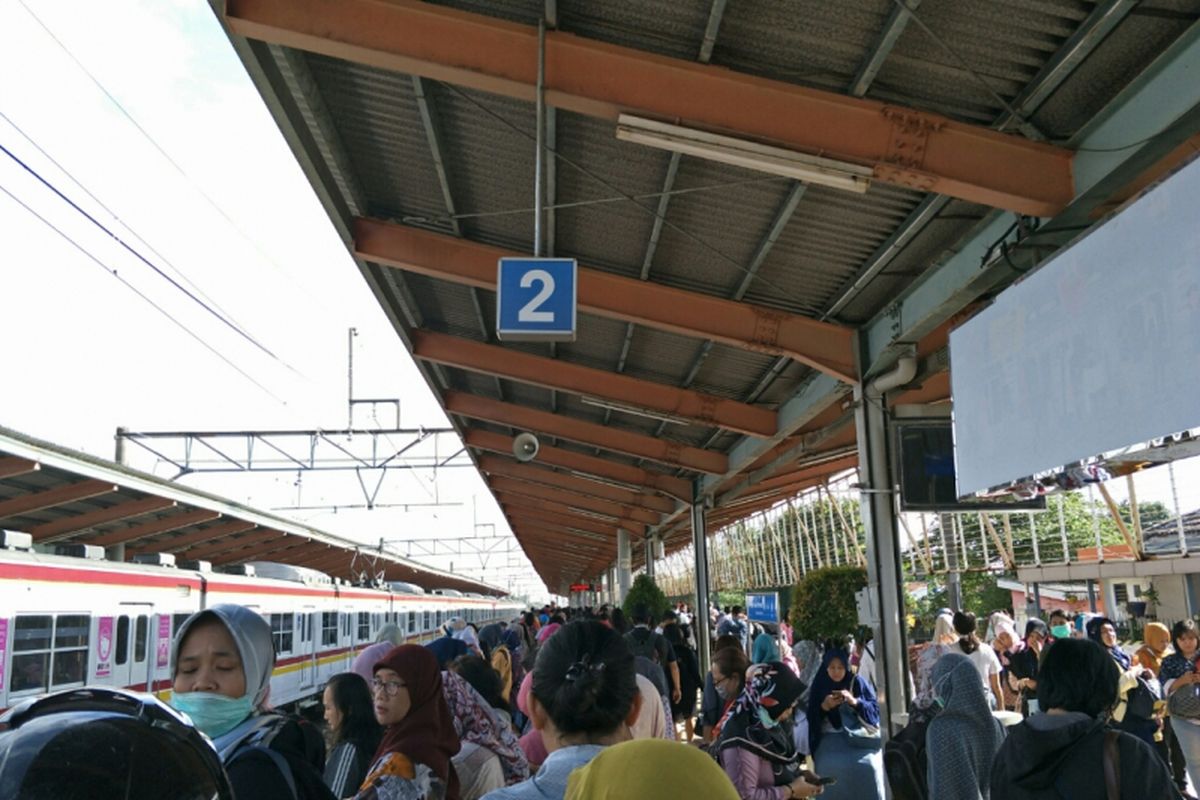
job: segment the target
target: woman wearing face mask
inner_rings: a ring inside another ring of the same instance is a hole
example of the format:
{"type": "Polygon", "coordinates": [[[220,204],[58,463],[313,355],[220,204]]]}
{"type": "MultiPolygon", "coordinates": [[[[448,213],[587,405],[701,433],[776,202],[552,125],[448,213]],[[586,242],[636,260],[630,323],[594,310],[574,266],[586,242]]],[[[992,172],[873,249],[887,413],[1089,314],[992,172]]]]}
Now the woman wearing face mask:
{"type": "Polygon", "coordinates": [[[461,747],[451,714],[444,698],[441,673],[435,655],[421,645],[401,645],[390,651],[387,656],[375,665],[372,685],[376,720],[386,727],[372,767],[354,800],[460,800],[459,781],[451,760],[461,747]]]}
{"type": "Polygon", "coordinates": [[[882,755],[878,749],[861,748],[850,742],[848,727],[864,725],[878,727],[880,721],[878,704],[874,692],[862,678],[852,674],[848,669],[849,657],[844,650],[830,647],[825,656],[810,692],[807,716],[811,749],[817,773],[837,779],[835,784],[828,787],[825,796],[830,800],[883,800],[885,795],[882,755]]]}
{"type": "Polygon", "coordinates": [[[1010,656],[1010,670],[1015,682],[1015,686],[1021,696],[1021,713],[1027,717],[1038,710],[1037,692],[1040,657],[1049,632],[1044,622],[1036,618],[1030,618],[1026,624],[1023,646],[1010,656]]]}
{"type": "Polygon", "coordinates": [[[719,737],[721,728],[727,719],[732,707],[744,688],[749,661],[741,646],[722,649],[714,654],[710,671],[714,690],[720,702],[720,712],[716,721],[711,730],[709,741],[714,741],[719,737]]]}
{"type": "Polygon", "coordinates": [[[822,792],[822,787],[809,780],[817,777],[803,770],[792,739],[790,721],[803,687],[798,677],[782,662],[774,661],[754,667],[742,691],[731,708],[718,736],[709,749],[729,777],[742,800],[786,800],[790,798],[814,796],[822,792]]]}
{"type": "Polygon", "coordinates": [[[269,681],[276,662],[269,623],[254,610],[231,604],[220,604],[192,615],[180,626],[172,648],[173,706],[188,715],[199,729],[213,740],[237,797],[268,798],[292,796],[291,784],[301,784],[319,797],[328,792],[308,754],[309,740],[299,723],[268,711],[269,681]],[[269,742],[269,751],[260,742],[269,742]]]}
{"type": "Polygon", "coordinates": [[[1065,612],[1061,610],[1055,610],[1051,612],[1049,619],[1049,630],[1053,641],[1064,640],[1072,637],[1072,629],[1069,618],[1065,612]]]}
{"type": "MultiPolygon", "coordinates": [[[[714,676],[711,670],[704,675],[703,688],[701,694],[700,713],[698,719],[699,734],[704,742],[710,742],[712,738],[712,729],[725,711],[726,701],[719,697],[714,685],[714,676]]],[[[716,660],[716,655],[723,650],[729,648],[740,649],[740,644],[736,637],[730,636],[717,637],[712,649],[712,659],[716,660]]]]}
{"type": "Polygon", "coordinates": [[[935,702],[943,709],[930,723],[926,735],[928,800],[988,800],[990,773],[994,758],[1003,740],[1003,728],[991,714],[975,665],[964,655],[949,653],[934,666],[933,677],[935,702]]]}

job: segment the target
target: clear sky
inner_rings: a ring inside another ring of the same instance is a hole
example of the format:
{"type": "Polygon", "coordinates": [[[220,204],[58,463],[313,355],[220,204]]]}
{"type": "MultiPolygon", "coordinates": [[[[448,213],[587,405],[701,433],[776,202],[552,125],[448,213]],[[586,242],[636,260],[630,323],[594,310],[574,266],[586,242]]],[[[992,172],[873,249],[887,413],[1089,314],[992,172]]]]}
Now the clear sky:
{"type": "MultiPolygon", "coordinates": [[[[186,281],[278,358],[273,358],[210,315],[82,217],[8,156],[0,152],[0,188],[0,216],[0,329],[5,355],[0,424],[85,451],[111,457],[114,429],[169,430],[344,427],[346,420],[346,331],[356,327],[356,394],[402,398],[402,425],[442,426],[448,422],[358,273],[210,10],[202,0],[2,0],[0,9],[0,143],[178,281],[186,281]],[[18,204],[19,200],[75,240],[98,264],[18,204]],[[120,281],[125,280],[212,348],[207,348],[120,281]],[[138,123],[134,124],[78,65],[84,65],[138,123]],[[26,4],[62,44],[61,48],[31,14],[26,4]]],[[[443,507],[290,513],[299,520],[367,542],[470,536],[478,523],[508,533],[503,517],[473,469],[392,475],[383,486],[379,504],[444,502],[443,507]]],[[[191,476],[181,481],[265,508],[359,503],[362,493],[353,477],[276,475],[258,478],[191,476]]],[[[543,594],[540,582],[520,557],[521,566],[499,570],[489,561],[487,579],[543,594]]],[[[1176,468],[1181,504],[1185,511],[1200,506],[1200,469],[1192,459],[1176,468]]],[[[1164,469],[1154,469],[1137,478],[1139,497],[1173,504],[1164,469]]],[[[446,556],[425,561],[479,575],[478,559],[446,556]]],[[[132,465],[169,477],[172,470],[133,450],[132,465]]],[[[1124,498],[1124,481],[1112,482],[1117,499],[1124,498]]],[[[374,422],[364,410],[355,422],[367,427],[374,422]]]]}
{"type": "MultiPolygon", "coordinates": [[[[184,295],[83,217],[7,155],[0,151],[0,187],[55,225],[105,266],[94,261],[0,191],[0,334],[6,344],[0,424],[68,446],[111,458],[116,425],[143,430],[338,428],[346,426],[347,328],[355,326],[355,395],[402,398],[402,425],[443,426],[449,424],[333,229],[207,4],[198,0],[115,0],[111,2],[4,0],[0,8],[0,143],[166,273],[204,297],[278,358],[272,358],[184,295]],[[127,111],[131,121],[35,20],[30,11],[127,111]],[[124,279],[212,348],[208,349],[107,271],[124,279]]],[[[391,474],[380,491],[379,504],[444,502],[439,508],[290,513],[322,528],[366,541],[472,536],[475,522],[509,532],[498,509],[474,469],[401,474],[391,474]]],[[[180,481],[263,507],[362,503],[362,491],[353,475],[284,475],[261,477],[191,476],[180,481]]],[[[488,563],[488,580],[545,593],[522,554],[522,567],[499,570],[497,556],[488,563]]],[[[459,572],[481,567],[477,556],[423,559],[459,572]]],[[[169,478],[173,471],[131,447],[131,464],[169,478]]],[[[369,409],[359,409],[356,425],[373,426],[369,409]]],[[[393,412],[380,408],[379,421],[391,425],[393,412]]]]}

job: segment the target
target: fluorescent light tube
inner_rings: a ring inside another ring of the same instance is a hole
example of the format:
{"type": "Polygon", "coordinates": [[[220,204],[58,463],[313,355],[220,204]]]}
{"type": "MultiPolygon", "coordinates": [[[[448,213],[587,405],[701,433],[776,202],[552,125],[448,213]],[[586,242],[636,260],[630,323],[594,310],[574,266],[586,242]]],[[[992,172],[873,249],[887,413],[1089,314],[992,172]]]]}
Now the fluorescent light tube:
{"type": "Polygon", "coordinates": [[[791,178],[800,181],[860,193],[866,193],[873,176],[872,168],[726,136],[623,114],[618,119],[616,134],[617,139],[690,155],[744,168],[791,178]]]}

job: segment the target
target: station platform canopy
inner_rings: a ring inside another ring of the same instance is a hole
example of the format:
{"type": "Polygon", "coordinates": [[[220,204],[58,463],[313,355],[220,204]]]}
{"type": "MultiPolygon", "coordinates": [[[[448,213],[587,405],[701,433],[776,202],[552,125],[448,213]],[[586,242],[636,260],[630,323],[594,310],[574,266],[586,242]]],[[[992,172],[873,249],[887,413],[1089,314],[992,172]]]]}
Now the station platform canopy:
{"type": "Polygon", "coordinates": [[[336,578],[357,581],[364,572],[372,579],[380,575],[386,580],[409,582],[428,589],[443,588],[494,595],[508,594],[503,589],[432,568],[390,553],[373,551],[357,543],[212,494],[181,486],[152,475],[0,427],[0,528],[31,534],[35,546],[93,545],[127,561],[141,554],[170,553],[179,561],[208,561],[217,568],[254,561],[275,561],[314,569],[336,578]]]}
{"type": "Polygon", "coordinates": [[[690,541],[689,510],[697,498],[708,503],[712,529],[769,507],[860,463],[854,391],[905,359],[916,365],[886,397],[891,405],[949,402],[947,332],[1004,287],[1083,233],[1142,187],[1196,152],[1200,125],[1197,2],[888,2],[627,2],[343,0],[224,0],[215,11],[355,263],[459,431],[530,560],[549,587],[593,579],[615,561],[617,529],[663,539],[669,552],[690,541]],[[497,259],[533,253],[539,21],[544,19],[544,254],[577,259],[579,321],[574,342],[500,343],[495,332],[497,259]],[[531,464],[513,458],[514,437],[529,430],[543,445],[531,464]]]}

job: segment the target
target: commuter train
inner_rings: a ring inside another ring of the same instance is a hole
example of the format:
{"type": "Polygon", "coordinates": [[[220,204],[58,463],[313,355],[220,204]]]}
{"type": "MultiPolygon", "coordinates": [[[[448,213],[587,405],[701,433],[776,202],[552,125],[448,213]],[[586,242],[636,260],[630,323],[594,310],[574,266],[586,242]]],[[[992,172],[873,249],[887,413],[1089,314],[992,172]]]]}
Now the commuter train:
{"type": "Polygon", "coordinates": [[[202,562],[190,570],[166,565],[127,563],[18,550],[0,550],[0,710],[40,693],[87,685],[122,687],[170,698],[170,646],[173,635],[190,614],[218,603],[234,603],[254,608],[270,622],[277,657],[270,692],[272,706],[286,706],[316,694],[332,674],[348,670],[357,652],[373,642],[382,625],[391,622],[398,624],[409,642],[422,642],[434,637],[442,623],[457,616],[479,624],[514,617],[520,608],[506,599],[442,590],[428,594],[414,585],[396,582],[373,588],[347,585],[316,571],[269,562],[256,562],[218,573],[202,562]]]}

